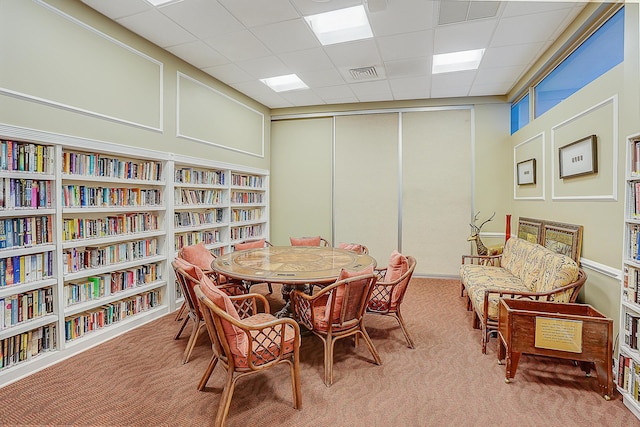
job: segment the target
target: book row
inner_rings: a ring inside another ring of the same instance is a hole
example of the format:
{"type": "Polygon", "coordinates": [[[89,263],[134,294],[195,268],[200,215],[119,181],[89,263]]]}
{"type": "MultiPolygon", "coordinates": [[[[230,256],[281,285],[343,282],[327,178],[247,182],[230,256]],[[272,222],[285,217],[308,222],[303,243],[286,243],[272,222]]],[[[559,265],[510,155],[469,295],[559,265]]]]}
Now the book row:
{"type": "Polygon", "coordinates": [[[62,237],[63,241],[83,239],[99,238],[127,234],[146,232],[158,230],[158,214],[143,212],[141,213],[129,213],[96,218],[63,218],[62,223],[62,237]]]}
{"type": "Polygon", "coordinates": [[[640,364],[630,357],[626,356],[622,353],[620,353],[618,363],[617,385],[624,390],[636,401],[640,401],[640,364]]]}
{"type": "Polygon", "coordinates": [[[97,247],[75,248],[65,249],[62,254],[63,268],[63,274],[81,271],[83,270],[132,261],[152,256],[158,255],[158,243],[156,238],[124,242],[106,246],[97,247]]]}
{"type": "Polygon", "coordinates": [[[231,200],[230,198],[231,203],[263,203],[263,194],[254,192],[244,192],[232,191],[231,194],[231,200]]]}
{"type": "Polygon", "coordinates": [[[0,208],[9,209],[31,208],[32,209],[43,209],[52,207],[52,181],[16,178],[4,178],[0,189],[0,208]]]}
{"type": "Polygon", "coordinates": [[[638,249],[640,246],[640,224],[628,224],[629,241],[628,255],[630,259],[635,260],[640,260],[640,255],[638,249]]]}
{"type": "Polygon", "coordinates": [[[116,294],[125,290],[152,283],[160,279],[160,268],[158,264],[151,264],[133,268],[89,277],[85,280],[66,283],[64,288],[65,307],[88,301],[95,300],[116,294]]]}
{"type": "Polygon", "coordinates": [[[53,252],[50,251],[36,254],[0,258],[0,288],[8,286],[29,283],[42,280],[53,277],[53,252]]]}
{"type": "Polygon", "coordinates": [[[231,221],[234,222],[248,221],[257,220],[262,217],[262,209],[257,208],[255,209],[232,209],[231,216],[231,221]]]}
{"type": "Polygon", "coordinates": [[[194,245],[199,243],[203,243],[207,245],[212,244],[219,243],[221,240],[221,235],[219,230],[215,229],[214,230],[198,231],[176,234],[175,237],[175,250],[177,251],[186,246],[194,245]]]}
{"type": "Polygon", "coordinates": [[[224,193],[219,190],[199,190],[182,188],[182,189],[175,189],[175,205],[212,205],[224,203],[224,193]]]}
{"type": "Polygon", "coordinates": [[[232,227],[230,232],[231,234],[231,239],[235,241],[239,240],[243,240],[262,237],[263,233],[263,229],[262,224],[257,224],[259,225],[254,225],[238,227],[232,227]]]}
{"type": "Polygon", "coordinates": [[[158,189],[130,188],[100,187],[93,187],[81,185],[63,185],[63,207],[123,207],[158,206],[162,204],[162,191],[158,189]]]}
{"type": "MultiPolygon", "coordinates": [[[[627,203],[627,207],[628,213],[630,218],[640,218],[640,181],[633,181],[628,183],[630,187],[628,192],[627,203]]],[[[636,172],[636,174],[640,173],[640,172],[636,172]]]]}
{"type": "Polygon", "coordinates": [[[25,142],[19,142],[8,140],[0,140],[0,170],[7,171],[19,171],[39,173],[54,173],[55,147],[25,142]]]}
{"type": "Polygon", "coordinates": [[[20,334],[16,335],[0,340],[0,369],[8,368],[18,363],[30,360],[42,353],[57,349],[56,337],[57,329],[55,324],[51,324],[20,334]]]}
{"type": "Polygon", "coordinates": [[[632,266],[625,265],[623,271],[623,301],[640,304],[640,271],[636,268],[632,266]]]}
{"type": "Polygon", "coordinates": [[[190,184],[215,185],[225,185],[225,175],[223,171],[207,170],[203,170],[188,168],[181,168],[175,170],[174,178],[176,183],[190,184]]]}
{"type": "Polygon", "coordinates": [[[223,222],[224,210],[222,209],[209,209],[211,210],[199,211],[182,211],[174,213],[174,227],[188,227],[207,224],[219,223],[223,222]]]}
{"type": "Polygon", "coordinates": [[[52,314],[54,310],[53,303],[53,287],[48,287],[19,294],[0,298],[0,329],[5,329],[48,314],[52,314]]]}
{"type": "Polygon", "coordinates": [[[5,219],[0,219],[0,249],[21,247],[42,244],[53,243],[53,230],[52,217],[49,215],[42,216],[20,217],[5,219]]]}
{"type": "Polygon", "coordinates": [[[627,312],[625,313],[624,334],[624,342],[630,349],[638,350],[638,341],[637,337],[638,333],[638,326],[640,321],[640,317],[631,314],[627,312]]]}
{"type": "Polygon", "coordinates": [[[234,186],[238,186],[259,188],[263,188],[263,177],[259,176],[251,175],[243,175],[232,173],[232,180],[231,184],[234,186]]]}
{"type": "Polygon", "coordinates": [[[162,174],[162,163],[155,161],[136,161],[120,159],[92,153],[69,152],[64,151],[62,161],[62,171],[67,174],[87,176],[156,181],[160,181],[162,174]]]}
{"type": "Polygon", "coordinates": [[[81,313],[75,316],[65,318],[65,340],[68,342],[82,337],[87,334],[109,326],[127,318],[148,310],[161,304],[161,295],[159,290],[153,290],[126,299],[102,306],[94,310],[81,313]]]}

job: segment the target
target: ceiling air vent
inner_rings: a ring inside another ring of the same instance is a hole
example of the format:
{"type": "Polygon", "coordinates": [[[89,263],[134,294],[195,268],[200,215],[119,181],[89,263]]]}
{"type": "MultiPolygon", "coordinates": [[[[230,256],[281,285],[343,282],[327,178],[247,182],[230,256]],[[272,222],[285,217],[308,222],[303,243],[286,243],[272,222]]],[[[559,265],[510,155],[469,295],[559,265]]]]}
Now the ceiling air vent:
{"type": "Polygon", "coordinates": [[[349,73],[354,80],[362,80],[375,79],[379,77],[375,67],[373,66],[369,66],[367,67],[363,67],[359,68],[349,69],[349,73]]]}

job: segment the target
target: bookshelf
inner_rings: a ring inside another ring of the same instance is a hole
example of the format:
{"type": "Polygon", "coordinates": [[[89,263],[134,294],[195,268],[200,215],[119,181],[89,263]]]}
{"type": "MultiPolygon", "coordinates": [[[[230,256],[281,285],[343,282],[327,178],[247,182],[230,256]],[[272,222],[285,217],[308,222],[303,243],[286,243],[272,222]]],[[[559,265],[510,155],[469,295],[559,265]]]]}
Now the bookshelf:
{"type": "Polygon", "coordinates": [[[616,383],[618,390],[622,395],[624,404],[636,417],[640,418],[640,357],[638,338],[638,327],[640,323],[640,254],[639,250],[640,234],[640,135],[636,135],[627,138],[625,177],[625,200],[622,278],[619,332],[620,340],[616,383]]]}
{"type": "Polygon", "coordinates": [[[232,248],[234,228],[268,239],[268,171],[180,155],[14,127],[0,124],[0,350],[0,387],[177,309],[182,302],[170,263],[182,246],[204,241],[213,253],[224,254],[232,248]],[[240,193],[243,201],[231,202],[233,191],[240,193]],[[234,175],[239,183],[232,185],[234,175]]]}

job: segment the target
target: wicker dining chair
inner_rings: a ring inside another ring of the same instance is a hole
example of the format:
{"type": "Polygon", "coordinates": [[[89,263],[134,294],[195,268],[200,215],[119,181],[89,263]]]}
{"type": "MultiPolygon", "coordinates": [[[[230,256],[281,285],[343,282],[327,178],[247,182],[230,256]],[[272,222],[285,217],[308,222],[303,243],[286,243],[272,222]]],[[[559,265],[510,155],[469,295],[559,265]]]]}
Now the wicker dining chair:
{"type": "Polygon", "coordinates": [[[388,316],[394,318],[399,324],[402,332],[410,348],[415,348],[414,342],[408,331],[401,312],[401,306],[407,289],[416,266],[416,259],[411,256],[403,256],[395,251],[392,255],[388,266],[382,269],[376,269],[375,272],[377,279],[372,291],[366,310],[366,314],[371,314],[388,316]]]}
{"type": "Polygon", "coordinates": [[[228,296],[211,283],[207,276],[199,272],[200,284],[195,286],[195,291],[201,307],[206,327],[212,342],[213,355],[207,368],[198,385],[198,390],[203,391],[215,367],[219,364],[226,370],[225,382],[214,425],[220,427],[224,425],[237,381],[243,377],[260,372],[283,363],[289,364],[290,369],[294,409],[302,408],[302,399],[300,383],[299,353],[300,345],[300,330],[298,324],[292,319],[286,318],[278,319],[269,313],[270,309],[267,299],[262,294],[249,294],[234,296],[228,296]],[[258,301],[262,304],[264,312],[259,312],[258,301]]]}
{"type": "Polygon", "coordinates": [[[369,250],[368,249],[365,245],[354,243],[348,243],[340,242],[337,247],[340,249],[343,249],[348,250],[354,252],[358,254],[368,255],[369,254],[369,250]]]}
{"type": "Polygon", "coordinates": [[[351,274],[344,269],[334,284],[326,286],[314,295],[309,295],[299,290],[292,291],[291,298],[294,316],[302,324],[311,332],[322,339],[324,346],[324,379],[325,385],[330,386],[333,382],[333,359],[334,345],[337,340],[351,336],[355,336],[355,343],[358,344],[357,336],[362,336],[376,364],[381,365],[381,360],[364,326],[363,317],[375,280],[372,267],[367,270],[351,274]]]}
{"type": "Polygon", "coordinates": [[[313,237],[290,237],[290,242],[291,246],[322,246],[327,247],[331,246],[328,240],[320,236],[315,236],[313,237]]]}
{"type": "MultiPolygon", "coordinates": [[[[234,250],[236,251],[249,249],[269,247],[274,246],[270,242],[265,239],[257,239],[255,240],[246,240],[242,242],[234,243],[234,250]]],[[[246,282],[243,282],[248,294],[253,283],[244,281],[246,282]]],[[[269,294],[273,293],[272,283],[267,283],[269,294]]]]}

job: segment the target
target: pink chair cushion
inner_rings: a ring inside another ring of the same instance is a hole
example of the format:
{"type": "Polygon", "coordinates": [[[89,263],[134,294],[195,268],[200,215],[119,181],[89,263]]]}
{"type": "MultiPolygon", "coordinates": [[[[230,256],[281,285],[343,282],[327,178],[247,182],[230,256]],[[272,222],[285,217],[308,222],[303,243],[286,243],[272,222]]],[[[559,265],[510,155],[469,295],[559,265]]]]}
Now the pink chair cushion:
{"type": "Polygon", "coordinates": [[[265,239],[262,239],[250,242],[238,243],[234,244],[235,250],[241,250],[257,248],[263,248],[265,245],[265,239]]]}
{"type": "MultiPolygon", "coordinates": [[[[329,315],[332,302],[332,296],[336,298],[333,315],[333,322],[339,321],[346,285],[343,284],[335,289],[329,297],[325,308],[324,319],[325,322],[329,322],[330,319],[329,315]]],[[[373,274],[374,270],[373,266],[369,266],[363,270],[357,271],[349,271],[342,268],[337,281],[354,277],[373,274]]]]}
{"type": "MultiPolygon", "coordinates": [[[[196,267],[196,271],[203,293],[217,306],[235,319],[240,320],[240,318],[235,307],[227,295],[218,288],[215,285],[202,271],[200,268],[196,267]]],[[[248,341],[246,335],[242,330],[229,322],[221,318],[224,331],[232,354],[239,357],[246,357],[248,352],[248,341]]]]}
{"type": "Polygon", "coordinates": [[[202,269],[207,270],[211,270],[211,264],[215,258],[213,254],[209,251],[203,243],[198,244],[184,247],[182,250],[182,258],[190,263],[195,265],[202,269]]]}
{"type": "Polygon", "coordinates": [[[339,243],[337,248],[348,250],[360,254],[364,251],[362,245],[358,244],[350,243],[339,243]]]}
{"type": "Polygon", "coordinates": [[[290,240],[291,246],[320,246],[321,241],[321,237],[319,236],[315,236],[317,237],[311,237],[295,238],[291,237],[290,240]]]}
{"type": "Polygon", "coordinates": [[[384,278],[384,282],[393,282],[399,278],[408,271],[408,259],[396,250],[394,250],[390,257],[389,262],[386,273],[384,278]]]}

